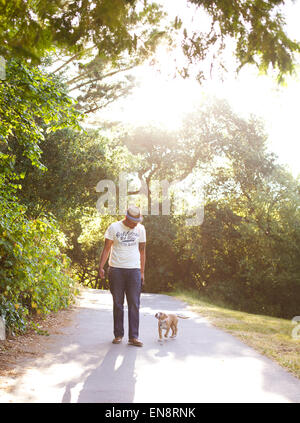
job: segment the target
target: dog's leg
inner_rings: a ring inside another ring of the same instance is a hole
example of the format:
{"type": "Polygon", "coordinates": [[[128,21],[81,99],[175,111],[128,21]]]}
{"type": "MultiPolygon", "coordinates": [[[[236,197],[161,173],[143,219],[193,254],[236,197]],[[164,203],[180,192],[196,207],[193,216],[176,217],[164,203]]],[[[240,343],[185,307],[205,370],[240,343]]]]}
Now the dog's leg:
{"type": "Polygon", "coordinates": [[[174,324],[173,323],[171,327],[172,333],[171,338],[174,338],[175,336],[174,324]]]}
{"type": "Polygon", "coordinates": [[[168,338],[168,335],[170,330],[170,326],[169,325],[166,331],[164,336],[166,337],[164,338],[168,338]]]}
{"type": "Polygon", "coordinates": [[[158,322],[158,328],[159,336],[159,340],[162,340],[162,330],[160,325],[158,322]]]}
{"type": "Polygon", "coordinates": [[[171,329],[172,329],[172,333],[171,338],[175,338],[177,334],[177,325],[174,323],[173,322],[171,329]]]}

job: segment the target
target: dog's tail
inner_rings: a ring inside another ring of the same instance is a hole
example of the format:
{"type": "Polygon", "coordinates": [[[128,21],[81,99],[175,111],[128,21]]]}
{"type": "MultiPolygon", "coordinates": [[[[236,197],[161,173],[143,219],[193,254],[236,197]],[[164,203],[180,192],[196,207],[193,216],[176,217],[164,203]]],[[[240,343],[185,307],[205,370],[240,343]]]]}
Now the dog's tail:
{"type": "Polygon", "coordinates": [[[188,319],[189,317],[184,316],[180,315],[177,314],[176,316],[182,319],[188,319]]]}

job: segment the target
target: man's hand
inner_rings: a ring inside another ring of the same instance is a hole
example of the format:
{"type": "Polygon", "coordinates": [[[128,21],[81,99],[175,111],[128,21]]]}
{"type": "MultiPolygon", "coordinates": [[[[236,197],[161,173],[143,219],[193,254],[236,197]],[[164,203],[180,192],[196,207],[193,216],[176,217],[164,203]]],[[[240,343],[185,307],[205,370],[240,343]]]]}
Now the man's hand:
{"type": "Polygon", "coordinates": [[[144,284],[144,272],[141,272],[141,282],[143,286],[144,284]]]}
{"type": "Polygon", "coordinates": [[[99,275],[101,279],[104,279],[105,277],[105,273],[104,269],[103,269],[109,255],[111,247],[112,247],[113,241],[106,238],[105,237],[105,241],[103,249],[101,254],[99,266],[99,275]]]}

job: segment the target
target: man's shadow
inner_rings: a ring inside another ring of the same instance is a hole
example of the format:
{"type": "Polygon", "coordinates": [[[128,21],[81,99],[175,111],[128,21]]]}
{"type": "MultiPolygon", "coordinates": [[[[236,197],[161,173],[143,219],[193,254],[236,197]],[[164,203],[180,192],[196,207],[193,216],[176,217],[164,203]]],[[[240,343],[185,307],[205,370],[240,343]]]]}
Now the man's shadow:
{"type": "MultiPolygon", "coordinates": [[[[91,372],[85,381],[81,391],[80,391],[77,402],[86,403],[101,403],[126,402],[131,403],[134,399],[136,379],[135,372],[135,364],[137,352],[136,347],[129,346],[125,344],[120,345],[111,345],[100,365],[93,370],[91,372]]],[[[68,402],[69,395],[68,392],[67,386],[62,402],[68,402]]]]}

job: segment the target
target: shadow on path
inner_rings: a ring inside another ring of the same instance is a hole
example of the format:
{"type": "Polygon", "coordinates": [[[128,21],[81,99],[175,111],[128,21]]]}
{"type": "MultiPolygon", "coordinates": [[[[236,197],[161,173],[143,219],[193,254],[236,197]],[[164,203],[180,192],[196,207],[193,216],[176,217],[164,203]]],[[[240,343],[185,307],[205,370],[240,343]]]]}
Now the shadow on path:
{"type": "Polygon", "coordinates": [[[112,345],[107,352],[101,364],[91,372],[85,381],[78,398],[79,403],[89,402],[96,403],[103,402],[107,403],[120,402],[132,403],[134,399],[136,379],[135,370],[135,364],[137,352],[136,348],[128,345],[112,345]]]}
{"type": "Polygon", "coordinates": [[[229,334],[212,326],[201,316],[191,312],[186,304],[176,299],[163,295],[143,294],[141,301],[141,315],[140,334],[144,344],[143,349],[127,345],[126,335],[122,344],[116,345],[112,344],[112,300],[109,292],[90,290],[83,293],[79,308],[72,324],[44,341],[47,352],[37,359],[23,361],[24,375],[12,381],[10,393],[6,397],[9,402],[47,402],[80,403],[189,402],[300,402],[300,381],[271,361],[229,334]],[[157,320],[154,316],[157,311],[173,312],[190,316],[188,320],[180,320],[178,337],[158,343],[157,320]]]}

